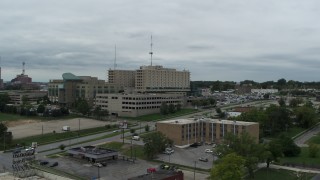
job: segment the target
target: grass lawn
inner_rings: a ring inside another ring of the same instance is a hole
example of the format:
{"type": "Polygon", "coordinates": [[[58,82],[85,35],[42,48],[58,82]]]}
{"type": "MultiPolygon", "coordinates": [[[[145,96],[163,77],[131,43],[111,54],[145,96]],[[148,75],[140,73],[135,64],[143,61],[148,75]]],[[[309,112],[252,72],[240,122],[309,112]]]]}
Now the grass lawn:
{"type": "Polygon", "coordinates": [[[306,165],[312,166],[316,165],[320,165],[320,160],[319,155],[320,157],[320,152],[318,152],[318,157],[314,158],[310,158],[309,156],[309,152],[308,147],[303,147],[302,146],[300,155],[297,157],[284,157],[280,159],[280,164],[284,164],[286,163],[293,164],[301,166],[306,165]]]}
{"type": "MultiPolygon", "coordinates": [[[[254,180],[271,180],[269,179],[275,180],[279,180],[277,179],[284,180],[290,180],[299,179],[297,176],[297,173],[293,171],[284,170],[282,169],[278,169],[262,168],[255,172],[254,177],[255,175],[254,180]]],[[[310,179],[314,176],[314,174],[304,173],[300,173],[300,179],[310,179]]],[[[251,178],[247,178],[247,180],[252,180],[251,178]]]]}
{"type": "Polygon", "coordinates": [[[320,145],[320,133],[316,135],[311,138],[306,142],[311,143],[312,143],[320,145]]]}
{"type": "Polygon", "coordinates": [[[44,121],[48,120],[63,119],[71,119],[80,117],[83,117],[78,115],[72,114],[66,116],[54,117],[48,117],[32,116],[21,116],[17,114],[1,113],[0,114],[0,122],[5,121],[15,121],[27,119],[44,120],[44,121]]]}
{"type": "Polygon", "coordinates": [[[305,128],[297,127],[293,127],[289,128],[287,132],[285,132],[283,133],[289,137],[291,137],[291,138],[304,131],[305,130],[307,130],[305,128]]]}
{"type": "Polygon", "coordinates": [[[0,113],[0,122],[5,121],[15,121],[24,119],[28,119],[29,118],[30,120],[30,117],[26,116],[22,116],[15,114],[0,113]]]}
{"type": "Polygon", "coordinates": [[[190,114],[197,112],[198,112],[198,110],[192,109],[182,109],[179,111],[172,114],[164,115],[163,115],[159,113],[155,114],[151,114],[137,117],[131,118],[133,117],[122,117],[126,119],[127,119],[143,121],[155,121],[159,120],[166,119],[179,116],[190,114]]]}
{"type": "MultiPolygon", "coordinates": [[[[95,134],[107,131],[111,131],[115,129],[118,129],[118,127],[111,128],[107,128],[103,126],[104,127],[100,127],[87,129],[80,130],[79,135],[79,136],[78,135],[78,131],[71,131],[60,133],[49,133],[41,135],[27,137],[25,138],[17,139],[13,140],[12,145],[19,144],[29,146],[27,145],[31,145],[32,142],[38,142],[39,145],[50,143],[52,142],[65,140],[73,138],[77,138],[77,137],[82,136],[86,136],[91,134],[95,134]]],[[[119,132],[117,133],[113,133],[107,136],[113,136],[121,133],[119,132]]]]}

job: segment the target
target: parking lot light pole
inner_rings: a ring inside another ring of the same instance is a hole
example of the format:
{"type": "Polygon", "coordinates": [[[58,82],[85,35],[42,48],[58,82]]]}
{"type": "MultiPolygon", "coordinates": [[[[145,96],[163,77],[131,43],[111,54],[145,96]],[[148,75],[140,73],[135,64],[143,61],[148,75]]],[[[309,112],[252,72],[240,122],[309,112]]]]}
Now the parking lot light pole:
{"type": "Polygon", "coordinates": [[[132,146],[132,137],[131,139],[131,159],[133,159],[133,155],[132,146]]]}
{"type": "Polygon", "coordinates": [[[100,180],[100,167],[98,165],[98,180],[100,180]]]}
{"type": "Polygon", "coordinates": [[[6,132],[5,131],[3,135],[4,137],[4,143],[3,141],[4,150],[5,152],[5,147],[6,149],[5,144],[5,136],[6,132]]]}
{"type": "Polygon", "coordinates": [[[196,168],[196,161],[194,161],[194,180],[196,180],[195,176],[196,168]]]}

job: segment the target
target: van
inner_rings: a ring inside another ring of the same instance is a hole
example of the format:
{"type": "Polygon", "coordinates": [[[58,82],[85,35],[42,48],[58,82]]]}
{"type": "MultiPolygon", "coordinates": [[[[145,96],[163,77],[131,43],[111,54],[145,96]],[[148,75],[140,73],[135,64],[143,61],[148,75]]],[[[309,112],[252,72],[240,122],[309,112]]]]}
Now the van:
{"type": "Polygon", "coordinates": [[[70,126],[63,126],[62,129],[62,131],[70,131],[70,126]]]}
{"type": "Polygon", "coordinates": [[[139,141],[140,139],[140,137],[138,136],[133,136],[132,139],[133,140],[139,141]]]}

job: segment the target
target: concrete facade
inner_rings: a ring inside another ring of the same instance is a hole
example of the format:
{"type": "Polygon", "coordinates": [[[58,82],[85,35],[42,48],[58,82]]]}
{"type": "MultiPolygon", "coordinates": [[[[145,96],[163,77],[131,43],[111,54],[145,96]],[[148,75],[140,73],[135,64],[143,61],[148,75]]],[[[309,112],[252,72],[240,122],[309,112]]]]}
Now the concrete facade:
{"type": "Polygon", "coordinates": [[[246,132],[254,138],[257,143],[259,139],[259,124],[253,122],[233,121],[225,120],[209,119],[184,119],[170,120],[157,122],[156,126],[157,130],[161,132],[174,141],[174,144],[180,146],[188,145],[197,142],[209,142],[220,143],[221,141],[227,133],[233,133],[236,135],[241,135],[242,132],[246,132]]]}
{"type": "Polygon", "coordinates": [[[159,113],[161,104],[165,101],[168,105],[171,104],[177,106],[179,103],[182,107],[185,103],[185,99],[183,95],[177,94],[97,94],[95,101],[95,105],[100,107],[104,110],[108,110],[110,114],[121,116],[132,117],[155,113],[159,113]]]}
{"type": "Polygon", "coordinates": [[[164,68],[161,66],[141,66],[139,70],[136,70],[135,86],[135,90],[138,92],[176,92],[185,93],[190,91],[190,72],[185,70],[181,71],[177,71],[176,69],[164,68]]]}
{"type": "Polygon", "coordinates": [[[76,76],[70,73],[63,73],[63,80],[51,80],[48,84],[48,96],[50,101],[69,106],[72,106],[75,101],[79,98],[86,99],[92,105],[97,93],[115,93],[119,91],[119,87],[114,84],[107,83],[103,80],[99,80],[99,79],[95,77],[85,76],[76,76]]]}

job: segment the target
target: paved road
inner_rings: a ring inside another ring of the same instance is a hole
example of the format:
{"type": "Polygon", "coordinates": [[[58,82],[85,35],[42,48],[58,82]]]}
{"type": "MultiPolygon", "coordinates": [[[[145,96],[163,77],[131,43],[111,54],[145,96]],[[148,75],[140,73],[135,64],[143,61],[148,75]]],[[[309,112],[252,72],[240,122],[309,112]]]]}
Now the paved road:
{"type": "Polygon", "coordinates": [[[308,147],[307,143],[306,145],[305,143],[312,137],[316,135],[320,132],[320,122],[319,124],[310,130],[306,132],[294,140],[295,143],[300,147],[308,147]]]}

